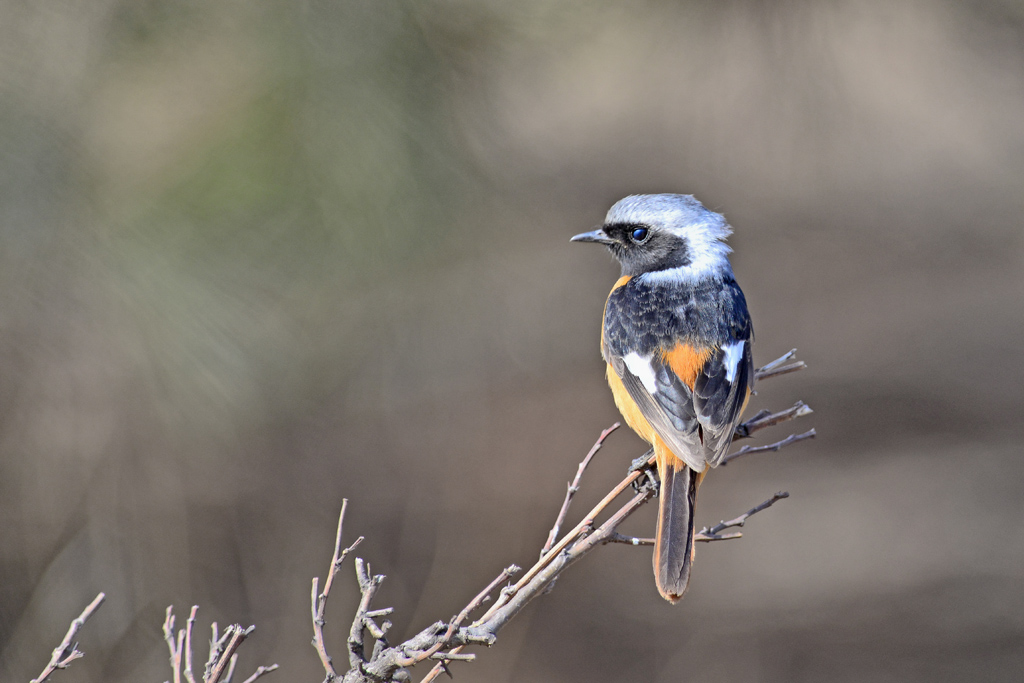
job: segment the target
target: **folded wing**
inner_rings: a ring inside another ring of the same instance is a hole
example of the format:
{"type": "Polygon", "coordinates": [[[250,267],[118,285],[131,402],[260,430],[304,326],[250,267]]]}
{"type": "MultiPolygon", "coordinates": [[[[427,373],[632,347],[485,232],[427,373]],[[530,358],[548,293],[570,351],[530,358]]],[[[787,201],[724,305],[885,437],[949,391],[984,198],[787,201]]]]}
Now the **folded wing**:
{"type": "Polygon", "coordinates": [[[707,465],[716,466],[724,458],[750,391],[753,379],[752,357],[749,340],[733,340],[719,347],[701,351],[690,348],[682,352],[700,356],[700,364],[674,362],[679,351],[657,351],[645,356],[634,353],[619,356],[611,355],[608,360],[643,416],[674,453],[696,471],[703,471],[707,465]]]}

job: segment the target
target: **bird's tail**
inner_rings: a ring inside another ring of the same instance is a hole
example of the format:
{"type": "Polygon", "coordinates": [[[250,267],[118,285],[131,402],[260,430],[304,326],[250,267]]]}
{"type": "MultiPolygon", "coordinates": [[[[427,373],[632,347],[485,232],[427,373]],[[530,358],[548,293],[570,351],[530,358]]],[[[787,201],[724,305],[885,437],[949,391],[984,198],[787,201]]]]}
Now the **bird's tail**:
{"type": "Polygon", "coordinates": [[[682,598],[687,588],[693,556],[694,510],[697,489],[702,478],[701,474],[694,471],[662,444],[656,442],[655,449],[660,480],[659,511],[653,558],[654,571],[657,588],[663,597],[673,603],[682,598]]]}

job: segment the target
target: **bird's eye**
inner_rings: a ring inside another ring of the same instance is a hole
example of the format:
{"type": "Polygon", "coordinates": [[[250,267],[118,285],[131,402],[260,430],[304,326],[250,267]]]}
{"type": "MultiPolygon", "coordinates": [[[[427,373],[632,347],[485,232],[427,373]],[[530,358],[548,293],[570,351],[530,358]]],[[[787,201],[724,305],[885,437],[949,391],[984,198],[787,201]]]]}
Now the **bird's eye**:
{"type": "Polygon", "coordinates": [[[643,243],[648,237],[649,233],[648,228],[644,227],[640,227],[633,230],[631,234],[631,238],[633,242],[638,243],[643,243]]]}

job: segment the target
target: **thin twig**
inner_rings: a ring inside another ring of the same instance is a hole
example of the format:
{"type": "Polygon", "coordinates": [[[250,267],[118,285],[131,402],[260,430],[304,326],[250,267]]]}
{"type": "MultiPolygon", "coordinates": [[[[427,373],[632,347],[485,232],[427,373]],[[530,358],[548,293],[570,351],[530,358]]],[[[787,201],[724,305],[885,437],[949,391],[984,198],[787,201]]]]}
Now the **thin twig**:
{"type": "Polygon", "coordinates": [[[172,680],[176,683],[180,683],[180,654],[176,647],[174,626],[175,624],[175,618],[173,614],[173,606],[168,606],[165,613],[165,619],[162,630],[164,637],[169,649],[170,664],[172,668],[173,674],[172,680]]]}
{"type": "Polygon", "coordinates": [[[817,430],[813,429],[801,434],[793,434],[780,441],[771,444],[759,446],[745,446],[733,453],[726,456],[719,464],[723,466],[740,457],[751,454],[767,452],[777,452],[783,447],[804,440],[815,438],[817,430]]]}
{"type": "Polygon", "coordinates": [[[755,380],[759,381],[765,379],[797,371],[807,367],[803,361],[798,361],[788,365],[782,366],[783,363],[791,359],[795,356],[797,349],[792,350],[755,371],[755,380]]]}
{"type": "Polygon", "coordinates": [[[184,672],[185,679],[190,683],[195,683],[195,680],[192,669],[192,660],[193,656],[192,649],[192,634],[198,609],[198,605],[194,605],[191,609],[186,625],[185,645],[184,656],[185,661],[184,672]]]}
{"type": "Polygon", "coordinates": [[[768,372],[766,372],[759,374],[755,374],[755,377],[758,381],[790,373],[806,368],[808,366],[802,361],[797,361],[795,363],[783,366],[768,372]]]}
{"type": "Polygon", "coordinates": [[[811,414],[813,410],[802,401],[798,401],[790,408],[774,413],[767,410],[762,410],[746,421],[738,425],[733,440],[747,438],[757,432],[784,422],[811,414]]]}
{"type": "Polygon", "coordinates": [[[55,670],[67,668],[72,661],[84,657],[84,653],[78,650],[78,643],[74,641],[79,631],[85,623],[105,600],[105,593],[100,592],[86,607],[78,617],[73,620],[63,640],[52,652],[51,659],[38,678],[33,679],[31,683],[41,683],[47,680],[55,670]]]}
{"type": "Polygon", "coordinates": [[[636,546],[653,546],[656,540],[652,538],[644,538],[629,536],[616,532],[608,538],[607,543],[618,543],[636,546]]]}
{"type": "Polygon", "coordinates": [[[279,665],[275,663],[269,666],[260,666],[253,675],[246,679],[243,683],[252,683],[265,674],[273,671],[279,668],[279,665]]]}
{"type": "Polygon", "coordinates": [[[755,374],[762,374],[770,371],[776,368],[783,363],[795,357],[797,350],[798,349],[794,348],[788,352],[779,357],[756,370],[755,374]]]}
{"type": "Polygon", "coordinates": [[[600,436],[580,464],[577,472],[572,482],[568,484],[566,496],[559,513],[544,546],[541,551],[541,556],[548,552],[557,539],[562,524],[563,524],[573,497],[578,492],[582,476],[595,454],[599,451],[607,437],[621,426],[617,421],[610,427],[601,432],[600,436]]]}
{"type": "Polygon", "coordinates": [[[347,498],[343,500],[342,508],[339,517],[336,535],[335,549],[332,558],[332,564],[324,585],[324,601],[328,595],[333,584],[334,578],[347,555],[364,540],[361,536],[354,541],[352,545],[346,548],[342,549],[342,542],[344,519],[347,508],[348,500],[347,498]]]}
{"type": "Polygon", "coordinates": [[[727,521],[723,521],[712,527],[705,527],[698,534],[707,538],[700,540],[722,540],[726,538],[733,538],[738,536],[733,535],[725,536],[720,536],[721,531],[730,528],[740,527],[744,526],[747,519],[757,513],[770,507],[780,500],[784,499],[789,497],[789,493],[784,491],[774,494],[771,498],[749,510],[743,514],[733,519],[727,521]]]}
{"type": "Polygon", "coordinates": [[[461,654],[453,651],[448,653],[439,652],[431,654],[430,659],[448,661],[474,661],[477,655],[473,654],[461,654]]]}

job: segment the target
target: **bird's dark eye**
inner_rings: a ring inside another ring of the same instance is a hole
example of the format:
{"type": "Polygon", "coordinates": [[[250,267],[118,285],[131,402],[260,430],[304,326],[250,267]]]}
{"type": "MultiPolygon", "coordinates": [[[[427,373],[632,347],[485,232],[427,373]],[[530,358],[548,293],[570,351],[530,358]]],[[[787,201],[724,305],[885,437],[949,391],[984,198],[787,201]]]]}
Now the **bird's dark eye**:
{"type": "Polygon", "coordinates": [[[633,242],[638,243],[643,243],[648,237],[649,233],[648,228],[644,227],[640,227],[633,230],[631,234],[631,238],[633,242]]]}

